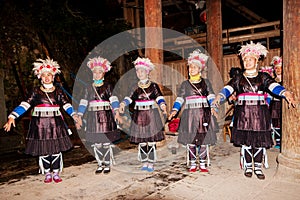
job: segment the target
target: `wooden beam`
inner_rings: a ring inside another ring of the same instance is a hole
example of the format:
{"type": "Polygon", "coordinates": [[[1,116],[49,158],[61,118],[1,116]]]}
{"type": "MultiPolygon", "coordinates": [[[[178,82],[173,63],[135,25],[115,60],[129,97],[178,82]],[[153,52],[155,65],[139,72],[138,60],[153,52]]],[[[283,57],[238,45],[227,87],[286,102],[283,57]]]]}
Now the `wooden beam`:
{"type": "Polygon", "coordinates": [[[239,2],[235,0],[228,0],[224,1],[225,5],[233,10],[246,18],[250,21],[254,23],[262,23],[267,22],[267,20],[260,16],[243,5],[239,2]]]}

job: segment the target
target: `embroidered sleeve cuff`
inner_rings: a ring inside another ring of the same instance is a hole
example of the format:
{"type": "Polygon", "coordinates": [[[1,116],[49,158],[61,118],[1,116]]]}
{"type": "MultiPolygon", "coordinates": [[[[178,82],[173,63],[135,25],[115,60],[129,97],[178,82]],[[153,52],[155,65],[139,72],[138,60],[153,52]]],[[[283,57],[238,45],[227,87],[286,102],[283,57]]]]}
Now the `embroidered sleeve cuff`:
{"type": "Polygon", "coordinates": [[[279,94],[279,96],[285,97],[285,95],[286,89],[282,90],[279,94]]]}
{"type": "Polygon", "coordinates": [[[224,99],[224,100],[230,96],[233,92],[234,90],[231,86],[227,85],[224,87],[223,88],[220,92],[219,94],[221,94],[224,99]]]}
{"type": "Polygon", "coordinates": [[[7,117],[10,118],[16,119],[17,117],[15,115],[11,114],[7,117]]]}
{"type": "Polygon", "coordinates": [[[132,99],[128,97],[125,97],[123,101],[123,102],[125,105],[126,106],[127,106],[132,103],[132,99]]]}
{"type": "Polygon", "coordinates": [[[209,94],[207,97],[209,104],[211,105],[215,98],[215,94],[209,94]]]}
{"type": "Polygon", "coordinates": [[[219,94],[221,97],[220,102],[221,100],[221,102],[226,100],[226,96],[222,93],[219,93],[219,94]]]}
{"type": "Polygon", "coordinates": [[[11,114],[15,116],[15,118],[17,118],[23,114],[29,109],[31,105],[28,103],[24,101],[22,102],[21,103],[21,104],[14,109],[11,114]]]}
{"type": "Polygon", "coordinates": [[[71,116],[74,116],[72,115],[76,114],[73,109],[72,105],[69,103],[68,103],[64,105],[63,106],[64,109],[67,113],[68,114],[71,116]]]}
{"type": "Polygon", "coordinates": [[[180,110],[183,103],[184,103],[184,99],[181,97],[177,97],[173,106],[172,110],[180,111],[178,110],[180,110]]]}
{"type": "Polygon", "coordinates": [[[166,104],[165,100],[163,96],[160,96],[156,98],[156,101],[158,105],[165,104],[166,104]]]}
{"type": "Polygon", "coordinates": [[[118,99],[119,98],[115,96],[111,96],[109,99],[111,104],[111,108],[112,106],[113,110],[117,110],[120,106],[120,104],[118,99]]]}
{"type": "Polygon", "coordinates": [[[270,84],[270,85],[268,89],[273,93],[280,96],[284,96],[283,94],[286,90],[283,86],[278,83],[274,83],[270,84]]]}
{"type": "Polygon", "coordinates": [[[84,99],[81,99],[80,102],[78,109],[78,113],[77,114],[81,116],[85,113],[88,103],[88,101],[84,99]]]}

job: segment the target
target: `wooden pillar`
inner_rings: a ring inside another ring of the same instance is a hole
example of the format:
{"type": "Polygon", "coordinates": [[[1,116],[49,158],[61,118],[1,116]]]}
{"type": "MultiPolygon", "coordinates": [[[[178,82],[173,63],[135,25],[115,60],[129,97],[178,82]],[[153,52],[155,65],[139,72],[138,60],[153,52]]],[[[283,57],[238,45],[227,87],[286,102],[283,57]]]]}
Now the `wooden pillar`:
{"type": "MultiPolygon", "coordinates": [[[[223,51],[222,28],[222,19],[221,0],[208,0],[210,1],[206,1],[207,19],[207,50],[211,59],[208,62],[208,74],[207,72],[208,77],[207,78],[211,81],[213,85],[212,85],[214,92],[216,92],[220,90],[220,89],[216,83],[220,82],[220,77],[221,77],[219,73],[223,74],[225,73],[223,67],[223,51]]],[[[225,114],[225,109],[222,107],[219,111],[219,116],[224,116],[225,114]]],[[[225,81],[221,81],[222,83],[225,81]]]]}
{"type": "Polygon", "coordinates": [[[282,146],[282,150],[278,157],[279,166],[277,176],[280,176],[280,178],[290,178],[296,181],[300,181],[300,122],[299,124],[300,115],[299,103],[300,93],[300,31],[299,33],[300,21],[299,11],[300,7],[300,1],[290,0],[285,0],[283,3],[283,83],[285,87],[294,93],[297,104],[296,109],[288,109],[287,103],[284,100],[283,103],[282,146]]]}
{"type": "Polygon", "coordinates": [[[211,57],[213,61],[216,65],[220,72],[221,72],[223,64],[223,51],[222,30],[222,17],[221,4],[221,0],[214,0],[212,1],[206,1],[207,15],[207,50],[211,57]]]}
{"type": "Polygon", "coordinates": [[[156,63],[156,68],[151,74],[151,79],[154,81],[161,83],[162,79],[161,74],[162,76],[162,68],[158,66],[163,63],[163,53],[162,48],[163,50],[162,29],[162,9],[161,0],[144,0],[145,25],[145,57],[149,58],[155,65],[156,63]]]}

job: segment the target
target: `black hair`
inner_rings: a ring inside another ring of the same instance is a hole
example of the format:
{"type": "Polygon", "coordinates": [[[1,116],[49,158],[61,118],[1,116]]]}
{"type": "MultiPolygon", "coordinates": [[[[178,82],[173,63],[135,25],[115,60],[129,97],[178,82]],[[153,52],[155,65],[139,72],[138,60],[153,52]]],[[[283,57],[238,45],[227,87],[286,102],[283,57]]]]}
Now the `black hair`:
{"type": "Polygon", "coordinates": [[[238,67],[232,67],[229,72],[230,79],[231,78],[232,78],[238,74],[242,73],[242,69],[238,67]]]}

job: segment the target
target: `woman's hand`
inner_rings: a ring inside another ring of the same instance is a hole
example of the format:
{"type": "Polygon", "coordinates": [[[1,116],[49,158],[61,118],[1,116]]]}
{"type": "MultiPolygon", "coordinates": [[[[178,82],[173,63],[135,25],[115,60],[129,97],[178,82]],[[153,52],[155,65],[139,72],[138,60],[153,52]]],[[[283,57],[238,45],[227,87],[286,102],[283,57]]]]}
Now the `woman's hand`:
{"type": "Polygon", "coordinates": [[[216,117],[217,119],[218,117],[218,113],[216,109],[215,108],[211,108],[211,111],[212,115],[216,117]]]}
{"type": "Polygon", "coordinates": [[[75,122],[75,126],[77,130],[80,130],[82,126],[82,119],[80,115],[75,114],[74,116],[73,114],[73,118],[75,122]]]}
{"type": "Polygon", "coordinates": [[[176,109],[175,111],[174,109],[170,114],[168,118],[169,121],[173,119],[171,118],[174,118],[177,113],[176,109]]]}
{"type": "Polygon", "coordinates": [[[213,107],[219,108],[221,99],[221,95],[219,93],[215,98],[213,102],[211,104],[212,108],[213,107]]]}
{"type": "Polygon", "coordinates": [[[120,104],[119,111],[119,113],[123,114],[125,111],[125,105],[122,101],[120,104]]]}
{"type": "Polygon", "coordinates": [[[11,127],[12,124],[14,128],[15,126],[15,120],[14,119],[10,117],[10,119],[9,117],[7,122],[3,127],[6,132],[10,131],[11,127]]]}
{"type": "Polygon", "coordinates": [[[288,108],[290,108],[290,106],[294,107],[295,108],[296,107],[296,103],[294,99],[293,93],[289,91],[285,91],[283,95],[286,99],[288,103],[288,108]]]}
{"type": "Polygon", "coordinates": [[[115,114],[115,120],[118,124],[122,124],[123,122],[123,120],[122,116],[120,116],[118,109],[115,114]]]}
{"type": "Polygon", "coordinates": [[[167,115],[167,109],[166,104],[161,104],[161,106],[160,107],[163,112],[164,115],[167,115]]]}

